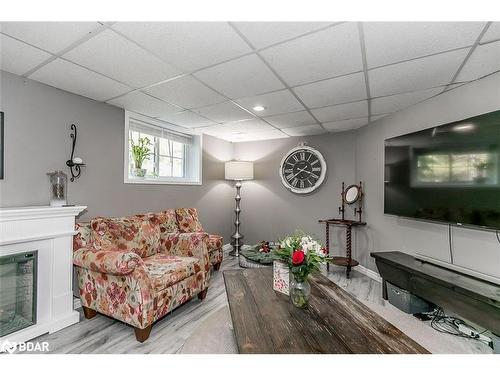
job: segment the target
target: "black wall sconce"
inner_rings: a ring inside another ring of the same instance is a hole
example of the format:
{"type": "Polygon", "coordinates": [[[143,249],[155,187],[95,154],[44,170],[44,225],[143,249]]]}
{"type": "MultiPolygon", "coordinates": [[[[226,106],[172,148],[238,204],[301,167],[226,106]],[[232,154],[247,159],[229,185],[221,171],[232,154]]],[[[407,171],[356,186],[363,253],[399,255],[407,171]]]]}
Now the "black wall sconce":
{"type": "Polygon", "coordinates": [[[77,134],[77,129],[75,124],[72,124],[71,127],[72,133],[69,135],[72,139],[72,148],[71,155],[69,160],[67,160],[66,165],[70,168],[71,176],[70,181],[72,182],[80,176],[81,172],[81,168],[85,166],[82,159],[74,156],[74,152],[76,144],[77,134]]]}

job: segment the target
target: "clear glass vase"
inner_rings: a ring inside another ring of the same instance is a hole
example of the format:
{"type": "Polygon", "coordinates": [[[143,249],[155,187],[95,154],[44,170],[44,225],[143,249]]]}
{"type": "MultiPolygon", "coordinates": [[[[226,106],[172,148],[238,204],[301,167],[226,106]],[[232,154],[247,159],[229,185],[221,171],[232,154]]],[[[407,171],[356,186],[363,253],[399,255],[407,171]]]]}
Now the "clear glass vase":
{"type": "Polygon", "coordinates": [[[311,290],[309,282],[308,283],[307,277],[303,279],[297,277],[293,275],[290,285],[290,298],[293,305],[299,308],[306,308],[308,305],[311,290]]]}

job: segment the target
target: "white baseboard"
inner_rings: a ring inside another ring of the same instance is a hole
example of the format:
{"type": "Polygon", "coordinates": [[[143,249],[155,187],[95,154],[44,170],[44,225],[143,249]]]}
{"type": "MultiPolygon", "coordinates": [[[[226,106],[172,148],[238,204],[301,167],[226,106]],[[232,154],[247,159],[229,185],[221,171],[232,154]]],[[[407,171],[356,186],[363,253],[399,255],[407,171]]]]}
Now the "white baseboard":
{"type": "Polygon", "coordinates": [[[371,278],[372,279],[381,283],[382,282],[382,278],[380,276],[377,272],[367,268],[361,265],[358,265],[353,269],[371,278]]]}
{"type": "Polygon", "coordinates": [[[75,310],[79,308],[81,308],[82,304],[81,306],[81,300],[78,298],[73,298],[73,309],[75,310]]]}

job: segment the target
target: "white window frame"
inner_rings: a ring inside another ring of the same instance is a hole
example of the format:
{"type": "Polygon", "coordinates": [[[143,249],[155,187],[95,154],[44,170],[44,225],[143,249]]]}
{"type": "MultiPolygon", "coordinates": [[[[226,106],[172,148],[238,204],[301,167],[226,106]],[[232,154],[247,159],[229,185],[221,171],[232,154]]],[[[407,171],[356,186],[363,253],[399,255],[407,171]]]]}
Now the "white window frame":
{"type": "Polygon", "coordinates": [[[124,163],[123,167],[124,175],[124,183],[131,184],[155,184],[178,185],[202,185],[202,167],[203,139],[202,134],[194,130],[184,128],[159,120],[155,119],[129,111],[125,111],[124,142],[124,163]],[[129,156],[130,144],[129,132],[131,119],[153,127],[161,127],[182,135],[190,135],[193,140],[193,144],[189,146],[191,150],[185,151],[184,168],[184,173],[185,177],[180,177],[134,178],[129,175],[130,167],[130,160],[129,156]]]}

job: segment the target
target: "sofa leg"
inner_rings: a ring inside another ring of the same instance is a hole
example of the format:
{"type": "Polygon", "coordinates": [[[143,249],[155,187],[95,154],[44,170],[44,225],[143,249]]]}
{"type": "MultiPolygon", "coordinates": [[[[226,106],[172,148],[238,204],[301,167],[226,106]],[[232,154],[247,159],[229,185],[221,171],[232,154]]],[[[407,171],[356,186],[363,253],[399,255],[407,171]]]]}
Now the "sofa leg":
{"type": "Polygon", "coordinates": [[[94,318],[97,314],[97,311],[94,310],[84,306],[82,306],[83,308],[84,315],[86,319],[90,319],[94,318]]]}
{"type": "Polygon", "coordinates": [[[221,262],[214,264],[213,268],[214,268],[215,271],[219,271],[219,270],[221,266],[221,262]]]}
{"type": "Polygon", "coordinates": [[[152,324],[144,328],[140,328],[134,327],[135,332],[136,340],[142,343],[142,342],[146,341],[149,337],[152,329],[152,324]]]}
{"type": "Polygon", "coordinates": [[[198,299],[200,300],[204,300],[206,297],[208,291],[208,287],[202,291],[198,293],[198,299]]]}

